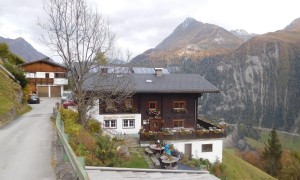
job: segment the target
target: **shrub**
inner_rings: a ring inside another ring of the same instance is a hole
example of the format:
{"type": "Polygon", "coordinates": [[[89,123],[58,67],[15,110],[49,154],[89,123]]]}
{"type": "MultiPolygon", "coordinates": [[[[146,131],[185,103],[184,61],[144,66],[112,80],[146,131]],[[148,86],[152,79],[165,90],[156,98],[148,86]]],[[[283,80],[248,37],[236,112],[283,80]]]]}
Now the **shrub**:
{"type": "Polygon", "coordinates": [[[102,133],[101,128],[101,123],[96,120],[92,119],[90,121],[89,119],[88,125],[89,131],[92,133],[97,133],[101,134],[102,133]]]}
{"type": "Polygon", "coordinates": [[[211,173],[218,177],[222,179],[226,179],[227,175],[226,177],[225,168],[227,167],[218,160],[211,166],[210,171],[211,173]]]}
{"type": "Polygon", "coordinates": [[[61,109],[60,113],[61,112],[62,121],[66,124],[69,123],[75,123],[73,124],[77,123],[78,115],[78,113],[68,109],[61,109]]]}

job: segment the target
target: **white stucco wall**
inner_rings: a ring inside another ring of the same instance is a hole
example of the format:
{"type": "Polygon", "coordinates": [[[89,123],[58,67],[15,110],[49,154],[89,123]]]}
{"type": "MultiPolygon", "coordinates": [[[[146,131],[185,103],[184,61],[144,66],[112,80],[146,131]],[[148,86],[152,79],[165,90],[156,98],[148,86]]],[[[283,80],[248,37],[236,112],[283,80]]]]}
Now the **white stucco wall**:
{"type": "MultiPolygon", "coordinates": [[[[141,114],[104,114],[99,114],[99,105],[98,105],[91,109],[90,114],[92,114],[93,118],[94,118],[100,122],[104,125],[104,120],[117,120],[116,128],[111,128],[119,133],[125,134],[123,133],[130,134],[138,134],[141,128],[141,114]],[[124,128],[123,125],[123,119],[134,119],[135,121],[135,123],[134,128],[124,128]]],[[[97,104],[97,102],[94,103],[97,104]]]]}
{"type": "Polygon", "coordinates": [[[141,128],[141,114],[106,114],[104,115],[94,115],[93,117],[103,124],[104,124],[104,120],[115,120],[117,121],[116,126],[116,128],[111,128],[119,133],[125,134],[123,133],[130,134],[138,134],[138,133],[141,128]],[[135,121],[135,123],[134,128],[124,128],[123,125],[123,120],[125,119],[134,119],[135,121]]]}
{"type": "Polygon", "coordinates": [[[209,140],[201,139],[203,140],[199,140],[181,141],[168,141],[169,144],[174,144],[175,149],[179,150],[181,152],[185,153],[185,144],[192,144],[192,157],[195,158],[200,158],[207,159],[212,163],[213,163],[218,159],[221,163],[222,161],[222,156],[223,144],[222,139],[207,139],[209,140]],[[212,152],[202,152],[202,145],[205,144],[212,144],[212,152]]]}

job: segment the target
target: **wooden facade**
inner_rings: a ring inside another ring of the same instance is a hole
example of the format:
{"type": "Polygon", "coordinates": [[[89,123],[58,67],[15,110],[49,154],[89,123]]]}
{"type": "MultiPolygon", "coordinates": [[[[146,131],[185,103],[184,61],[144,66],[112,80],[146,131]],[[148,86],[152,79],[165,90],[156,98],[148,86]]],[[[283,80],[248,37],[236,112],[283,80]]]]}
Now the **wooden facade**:
{"type": "Polygon", "coordinates": [[[22,64],[21,66],[25,73],[27,79],[28,79],[30,91],[37,94],[42,97],[59,97],[61,94],[63,90],[63,85],[66,85],[67,79],[66,80],[66,75],[67,71],[65,67],[54,62],[47,59],[38,60],[22,64]]]}
{"type": "Polygon", "coordinates": [[[201,96],[198,94],[183,94],[161,93],[138,93],[127,99],[132,99],[132,107],[126,107],[125,102],[121,104],[111,107],[107,109],[105,102],[100,108],[100,114],[104,114],[137,113],[141,113],[142,123],[142,127],[147,131],[160,131],[165,128],[187,128],[194,129],[196,125],[197,114],[197,110],[198,98],[201,96]],[[178,105],[182,105],[179,108],[178,105]]]}

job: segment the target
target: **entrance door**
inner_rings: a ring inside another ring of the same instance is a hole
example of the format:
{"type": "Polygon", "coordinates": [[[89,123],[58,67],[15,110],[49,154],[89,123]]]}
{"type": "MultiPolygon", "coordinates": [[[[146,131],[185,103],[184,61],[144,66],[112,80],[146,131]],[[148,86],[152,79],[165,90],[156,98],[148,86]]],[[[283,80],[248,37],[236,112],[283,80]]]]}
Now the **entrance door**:
{"type": "Polygon", "coordinates": [[[190,160],[192,157],[192,144],[185,144],[184,154],[188,157],[189,157],[190,160]]]}
{"type": "Polygon", "coordinates": [[[150,131],[155,131],[156,132],[160,131],[161,125],[161,120],[155,119],[151,119],[150,122],[150,131]]]}

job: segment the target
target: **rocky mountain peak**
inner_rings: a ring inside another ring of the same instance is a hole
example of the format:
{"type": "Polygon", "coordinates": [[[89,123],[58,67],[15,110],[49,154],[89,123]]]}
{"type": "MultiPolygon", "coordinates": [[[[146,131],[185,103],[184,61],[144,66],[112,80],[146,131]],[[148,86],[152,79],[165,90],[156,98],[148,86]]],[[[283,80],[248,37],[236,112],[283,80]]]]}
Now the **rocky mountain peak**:
{"type": "Polygon", "coordinates": [[[291,24],[290,24],[283,29],[285,30],[290,30],[299,29],[300,31],[300,18],[295,19],[291,24]]]}
{"type": "Polygon", "coordinates": [[[232,30],[230,31],[231,33],[245,42],[251,38],[257,36],[257,34],[255,34],[251,33],[251,34],[246,31],[247,30],[241,29],[235,29],[237,30],[232,30]]]}
{"type": "Polygon", "coordinates": [[[183,57],[187,58],[191,58],[194,60],[204,57],[219,54],[226,54],[239,47],[243,42],[242,40],[228,31],[223,28],[216,25],[207,23],[203,23],[192,18],[188,18],[177,26],[174,31],[154,48],[132,59],[132,63],[133,62],[160,61],[160,59],[164,59],[164,61],[169,62],[174,61],[174,59],[179,59],[183,57]]]}
{"type": "Polygon", "coordinates": [[[234,30],[229,31],[233,33],[233,34],[244,35],[249,35],[249,34],[246,30],[242,29],[238,29],[234,30]]]}
{"type": "Polygon", "coordinates": [[[193,18],[187,17],[189,18],[184,19],[186,20],[180,24],[175,30],[175,31],[178,30],[182,30],[183,31],[184,30],[189,26],[193,24],[198,22],[198,23],[200,23],[202,22],[199,22],[198,21],[193,18]]]}

